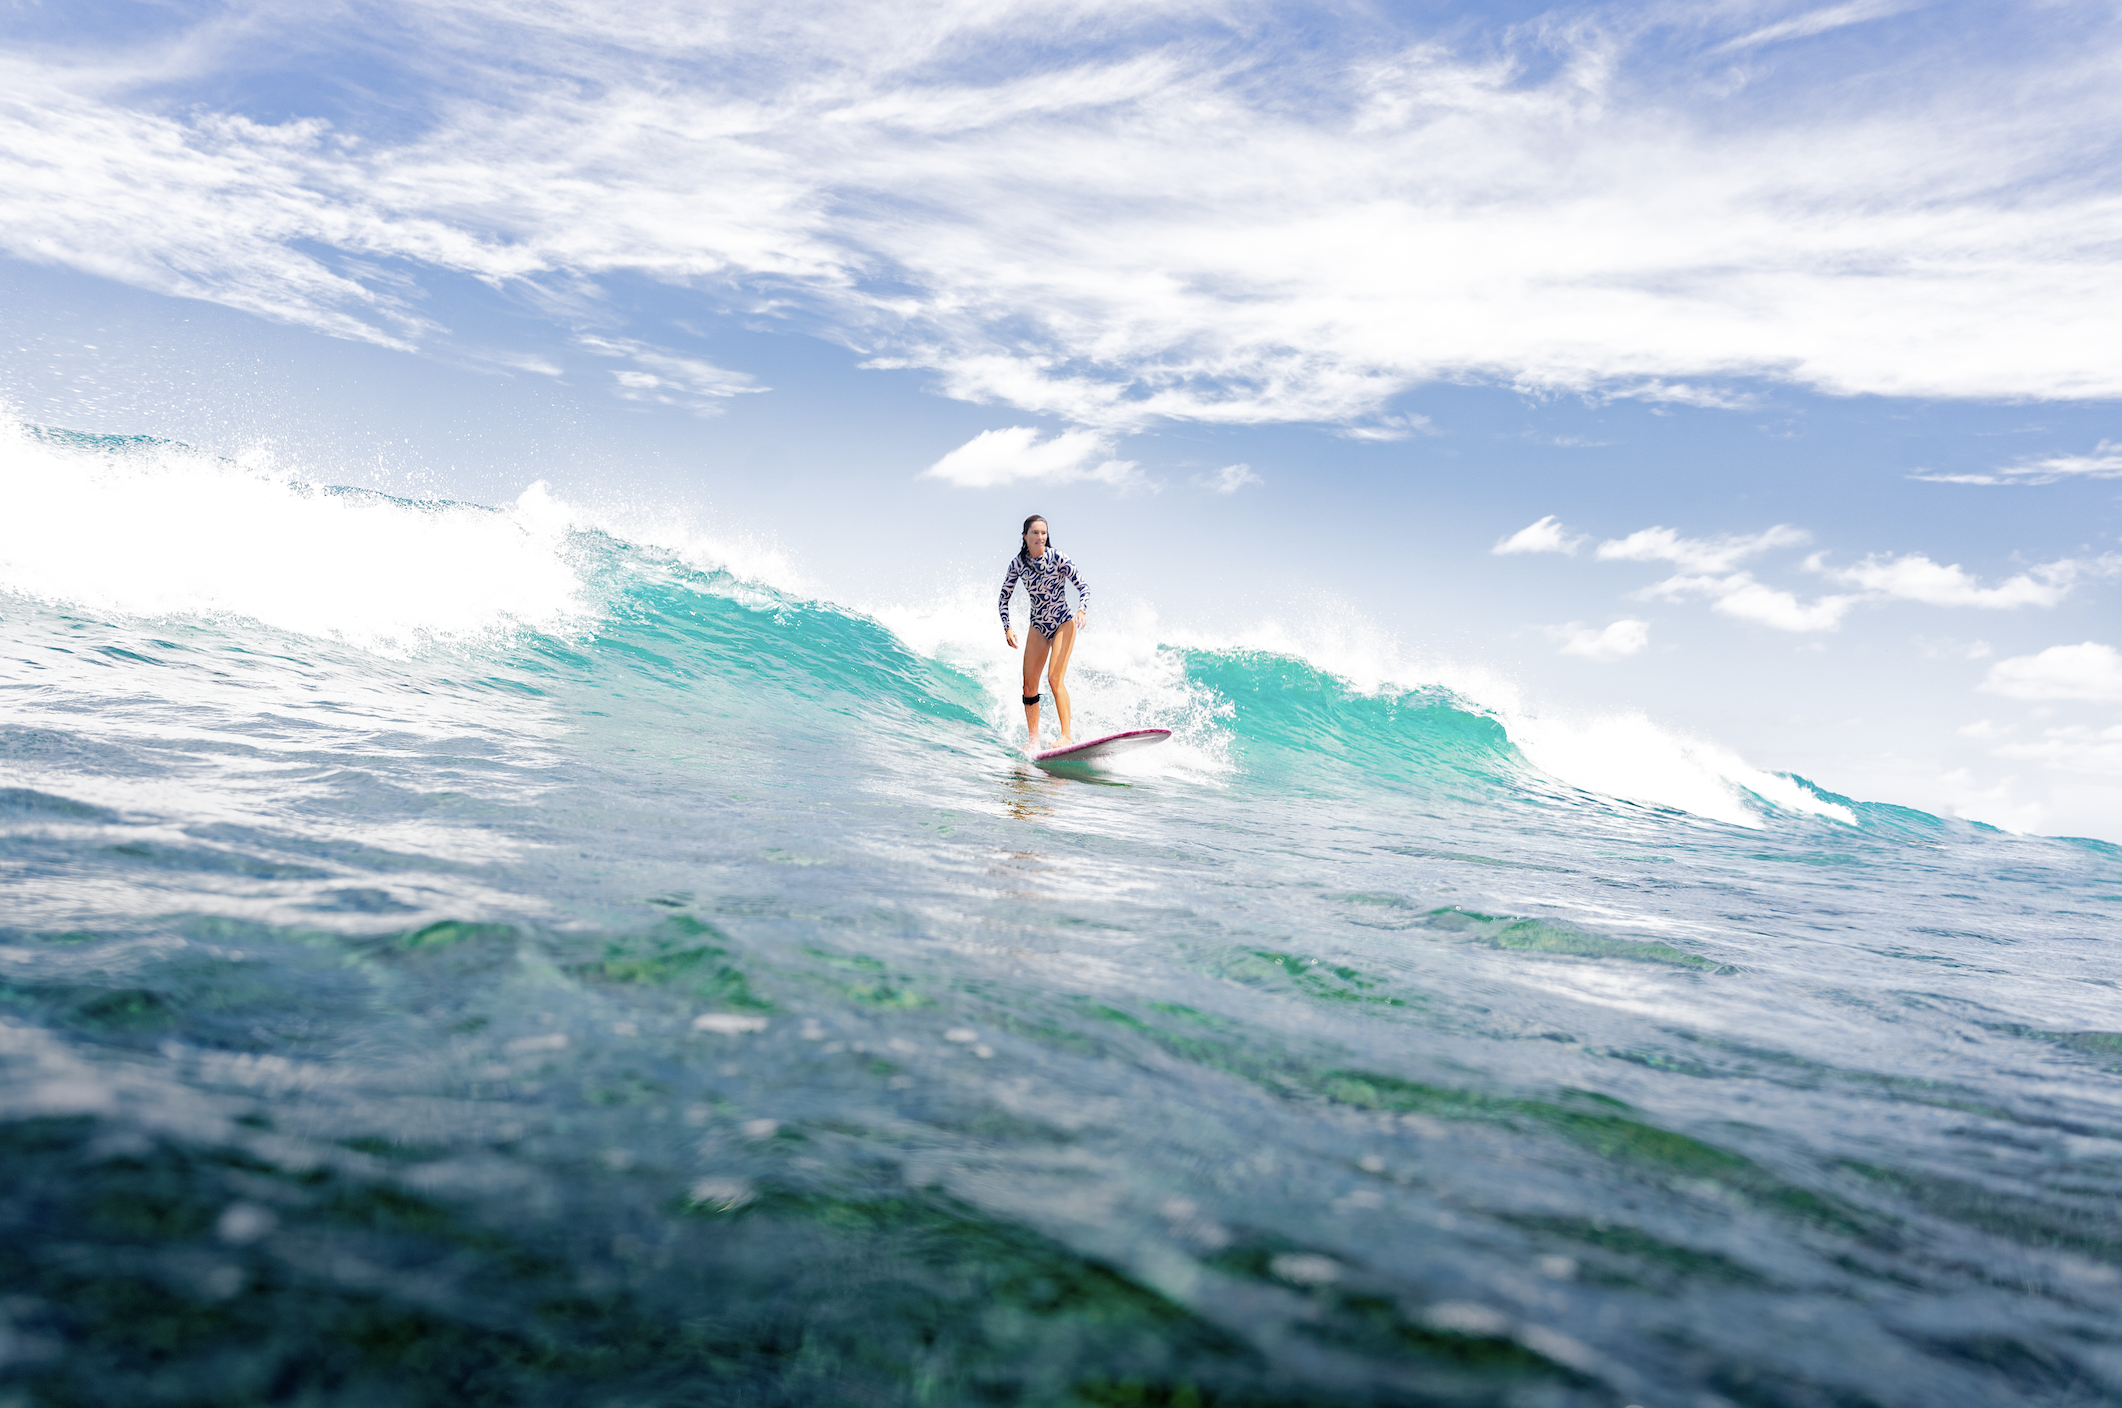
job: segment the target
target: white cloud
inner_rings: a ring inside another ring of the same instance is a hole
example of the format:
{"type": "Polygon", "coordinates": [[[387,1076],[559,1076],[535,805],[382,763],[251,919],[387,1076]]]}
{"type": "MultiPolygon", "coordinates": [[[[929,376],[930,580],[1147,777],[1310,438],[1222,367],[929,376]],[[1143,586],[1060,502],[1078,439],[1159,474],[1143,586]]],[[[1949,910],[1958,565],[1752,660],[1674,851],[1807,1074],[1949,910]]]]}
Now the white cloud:
{"type": "Polygon", "coordinates": [[[960,487],[985,488],[1021,482],[1057,484],[1089,480],[1124,488],[1145,487],[1137,462],[1110,458],[1110,443],[1104,435],[1092,430],[1065,431],[1041,442],[1035,428],[1021,426],[982,432],[929,467],[921,477],[937,478],[960,487]]]}
{"type": "Polygon", "coordinates": [[[1665,561],[1695,573],[1726,573],[1744,559],[1773,548],[1802,545],[1810,541],[1810,533],[1789,525],[1778,525],[1752,535],[1720,535],[1714,538],[1688,539],[1667,528],[1656,526],[1637,531],[1624,538],[1601,543],[1596,552],[1598,560],[1665,561]]]}
{"type": "Polygon", "coordinates": [[[1585,627],[1574,621],[1552,630],[1562,641],[1559,652],[1603,663],[1614,661],[1641,653],[1649,644],[1649,623],[1636,619],[1619,619],[1602,628],[1585,627]]]}
{"type": "Polygon", "coordinates": [[[1770,44],[1811,37],[1851,25],[1893,16],[1915,7],[1910,0],[1852,0],[1846,3],[1823,8],[1749,32],[1718,46],[1717,52],[1734,52],[1770,44]]]}
{"type": "MultiPolygon", "coordinates": [[[[1834,632],[1850,611],[1860,604],[1902,600],[1943,607],[2013,609],[2024,606],[2051,607],[2063,600],[2081,580],[2122,573],[2122,556],[2112,554],[2088,561],[2069,559],[2038,565],[1990,587],[1957,565],[1940,565],[1923,554],[1872,556],[1848,568],[1830,568],[1815,554],[1803,565],[1854,591],[1804,599],[1792,591],[1762,583],[1749,571],[1729,571],[1736,563],[1769,547],[1802,545],[1810,535],[1786,524],[1756,534],[1687,539],[1659,526],[1600,544],[1596,556],[1603,560],[1668,561],[1689,569],[1639,590],[1637,598],[1674,601],[1708,597],[1715,611],[1739,619],[1789,632],[1834,632]]],[[[1917,644],[1928,655],[1951,653],[1970,660],[1989,652],[1987,644],[1933,646],[1918,639],[1917,644]]]]}
{"type": "Polygon", "coordinates": [[[550,359],[541,355],[504,349],[465,348],[464,354],[475,362],[493,365],[512,370],[549,377],[558,377],[564,375],[564,369],[550,359]]]}
{"type": "Polygon", "coordinates": [[[1606,392],[1599,398],[1603,400],[1637,399],[1654,404],[1675,404],[1707,409],[1744,410],[1758,409],[1762,399],[1756,394],[1713,387],[1653,380],[1642,384],[1606,392]]]}
{"type": "Polygon", "coordinates": [[[1588,540],[1585,535],[1573,534],[1566,530],[1555,515],[1547,515],[1515,533],[1499,539],[1490,551],[1496,555],[1535,553],[1555,553],[1573,555],[1582,543],[1588,540]]]}
{"type": "Polygon", "coordinates": [[[2109,645],[2088,641],[2075,645],[2053,646],[2033,655],[2005,659],[1992,667],[1979,688],[1985,692],[2028,701],[2084,700],[2122,703],[2122,654],[2109,645]]]}
{"type": "Polygon", "coordinates": [[[1198,487],[1207,488],[1219,493],[1228,495],[1247,485],[1261,485],[1265,481],[1252,471],[1248,463],[1236,463],[1224,467],[1210,476],[1194,475],[1191,482],[1198,487]]]}
{"type": "Polygon", "coordinates": [[[1826,595],[1807,603],[1792,592],[1760,583],[1750,572],[1740,572],[1727,575],[1678,575],[1644,589],[1636,595],[1648,599],[1681,600],[1691,596],[1708,596],[1714,610],[1741,620],[1789,632],[1825,632],[1838,630],[1842,620],[1863,598],[1851,595],[1826,595]]]}
{"type": "Polygon", "coordinates": [[[1336,433],[1345,438],[1364,441],[1393,442],[1404,440],[1416,433],[1429,431],[1432,425],[1431,418],[1422,415],[1404,414],[1376,416],[1365,422],[1342,427],[1336,433]]]}
{"type": "Polygon", "coordinates": [[[1911,638],[1911,642],[1925,658],[1975,661],[1988,658],[1995,653],[1989,641],[1979,640],[1965,642],[1950,638],[1932,638],[1917,636],[1911,638]]]}
{"type": "MultiPolygon", "coordinates": [[[[1325,23],[1212,5],[838,3],[614,6],[577,0],[384,0],[358,7],[260,6],[134,51],[13,50],[0,57],[0,246],[15,255],[397,347],[447,340],[419,303],[418,281],[444,274],[548,294],[630,274],[801,321],[887,364],[930,368],[945,392],[1117,432],[1166,416],[1217,422],[1320,421],[1371,436],[1403,432],[1380,412],[1408,388],[1441,378],[1722,404],[1716,381],[1760,375],[1834,393],[2037,399],[2122,397],[2122,248],[2114,243],[2115,177],[2086,158],[2122,128],[2116,30],[2080,27],[2070,6],[2011,11],[2009,45],[1983,25],[1909,27],[1898,63],[1848,87],[1838,65],[1763,68],[1736,109],[1705,67],[1673,67],[1669,7],[1557,11],[1542,23],[1461,33],[1358,8],[1325,23]],[[289,80],[358,25],[364,53],[405,56],[374,80],[379,116],[264,123],[213,108],[249,64],[289,80]]],[[[1887,15],[1895,6],[1856,2],[1746,29],[1749,7],[1696,7],[1687,26],[1734,53],[1887,15]]]]}
{"type": "Polygon", "coordinates": [[[2031,568],[1990,588],[1956,564],[1941,566],[1919,552],[1902,556],[1869,557],[1847,569],[1826,568],[1817,561],[1807,564],[1840,584],[1858,587],[1877,599],[1913,601],[1936,606],[2012,609],[2024,606],[2052,607],[2060,602],[2082,578],[2108,576],[2122,569],[2122,557],[2110,555],[2088,562],[2065,559],[2031,568]]]}
{"type": "Polygon", "coordinates": [[[1985,473],[1976,472],[1952,474],[1920,470],[1911,474],[1909,478],[1931,482],[1989,485],[2043,485],[2074,477],[2096,479],[2122,478],[2122,442],[2102,439],[2090,454],[2064,454],[2025,458],[1985,473]]]}
{"type": "Polygon", "coordinates": [[[2047,729],[2041,741],[2007,744],[1995,750],[1997,756],[2015,760],[2037,762],[2080,779],[2089,773],[2122,777],[2122,724],[2103,728],[2068,726],[2047,729]]]}
{"type": "Polygon", "coordinates": [[[583,335],[577,338],[579,345],[601,356],[628,358],[635,366],[612,371],[615,394],[627,400],[680,406],[706,417],[720,414],[731,396],[768,391],[748,374],[725,369],[700,359],[688,357],[628,340],[583,335]]]}

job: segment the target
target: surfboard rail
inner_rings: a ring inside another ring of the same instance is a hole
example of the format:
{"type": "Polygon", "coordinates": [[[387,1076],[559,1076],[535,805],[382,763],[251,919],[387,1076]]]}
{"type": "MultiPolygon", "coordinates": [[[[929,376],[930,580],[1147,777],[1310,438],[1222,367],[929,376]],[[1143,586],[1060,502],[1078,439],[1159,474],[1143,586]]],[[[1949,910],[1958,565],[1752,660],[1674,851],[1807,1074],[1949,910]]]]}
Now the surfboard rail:
{"type": "Polygon", "coordinates": [[[1171,730],[1162,728],[1144,728],[1123,731],[1034,753],[1032,761],[1039,763],[1090,761],[1165,741],[1171,736],[1171,730]]]}

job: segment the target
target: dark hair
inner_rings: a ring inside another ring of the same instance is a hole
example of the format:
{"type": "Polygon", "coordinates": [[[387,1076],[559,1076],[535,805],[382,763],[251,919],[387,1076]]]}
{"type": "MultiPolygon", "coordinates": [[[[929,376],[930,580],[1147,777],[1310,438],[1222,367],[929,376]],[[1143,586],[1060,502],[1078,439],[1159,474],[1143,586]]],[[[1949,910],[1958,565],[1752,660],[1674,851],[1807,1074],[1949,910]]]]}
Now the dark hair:
{"type": "MultiPolygon", "coordinates": [[[[1027,534],[1031,523],[1036,522],[1045,522],[1043,515],[1033,514],[1025,519],[1020,530],[1020,543],[1018,556],[1025,561],[1030,561],[1028,546],[1023,541],[1023,537],[1027,534]]],[[[1052,548],[1053,544],[1049,533],[1046,547],[1052,548]]]]}

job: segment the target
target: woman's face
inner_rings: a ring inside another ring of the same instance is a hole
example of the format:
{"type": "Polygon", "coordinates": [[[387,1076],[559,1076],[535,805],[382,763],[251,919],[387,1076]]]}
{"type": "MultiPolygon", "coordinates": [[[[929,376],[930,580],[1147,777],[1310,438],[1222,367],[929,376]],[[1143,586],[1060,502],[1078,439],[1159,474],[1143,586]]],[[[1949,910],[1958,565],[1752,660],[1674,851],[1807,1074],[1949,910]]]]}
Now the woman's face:
{"type": "Polygon", "coordinates": [[[1047,526],[1044,520],[1035,519],[1024,533],[1027,555],[1034,557],[1040,556],[1045,548],[1047,537],[1047,526]]]}

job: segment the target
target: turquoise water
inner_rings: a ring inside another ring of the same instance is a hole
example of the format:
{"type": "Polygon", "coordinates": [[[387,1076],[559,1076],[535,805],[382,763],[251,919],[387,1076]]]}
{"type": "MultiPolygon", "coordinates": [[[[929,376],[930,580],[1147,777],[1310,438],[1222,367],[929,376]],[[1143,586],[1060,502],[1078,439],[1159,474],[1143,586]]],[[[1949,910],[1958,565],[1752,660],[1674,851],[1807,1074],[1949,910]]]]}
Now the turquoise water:
{"type": "Polygon", "coordinates": [[[1013,679],[960,633],[804,598],[676,547],[582,527],[535,493],[507,512],[303,486],[138,442],[18,435],[4,449],[37,528],[0,539],[0,856],[7,898],[0,944],[0,1402],[67,1404],[1010,1404],[1985,1405],[2113,1402],[2122,1379],[2122,1031],[2114,980],[2122,853],[2107,843],[2012,836],[1757,773],[1724,780],[1717,815],[1582,786],[1529,744],[1537,726],[1440,683],[1363,684],[1298,655],[1139,639],[1078,666],[1087,723],[1176,730],[1128,771],[1041,772],[1012,751],[1013,679]]]}

